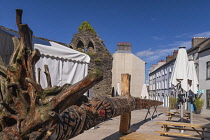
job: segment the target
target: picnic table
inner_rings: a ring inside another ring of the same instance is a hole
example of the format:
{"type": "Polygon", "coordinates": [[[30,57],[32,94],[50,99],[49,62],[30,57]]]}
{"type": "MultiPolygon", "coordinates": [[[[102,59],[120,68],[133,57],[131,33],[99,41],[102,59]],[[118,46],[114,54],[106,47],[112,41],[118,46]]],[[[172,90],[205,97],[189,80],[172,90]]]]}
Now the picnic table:
{"type": "MultiPolygon", "coordinates": [[[[173,117],[180,117],[180,112],[178,111],[168,111],[165,113],[167,113],[166,117],[167,116],[169,121],[171,121],[173,117]]],[[[190,113],[188,112],[184,112],[183,117],[185,119],[190,120],[190,113]]]]}
{"type": "Polygon", "coordinates": [[[164,137],[164,136],[155,135],[142,133],[133,132],[129,134],[119,138],[121,139],[119,140],[179,140],[179,138],[164,137]]]}
{"type": "Polygon", "coordinates": [[[206,133],[210,133],[209,128],[210,130],[210,124],[194,124],[178,122],[160,121],[162,122],[157,122],[157,124],[161,124],[162,126],[162,131],[155,131],[155,133],[159,133],[161,135],[172,135],[184,137],[198,137],[202,139],[206,138],[210,139],[210,136],[207,136],[206,133]],[[188,131],[192,131],[197,133],[195,134],[188,134],[184,132],[185,133],[179,133],[169,132],[171,129],[176,130],[182,131],[180,130],[188,131]]]}

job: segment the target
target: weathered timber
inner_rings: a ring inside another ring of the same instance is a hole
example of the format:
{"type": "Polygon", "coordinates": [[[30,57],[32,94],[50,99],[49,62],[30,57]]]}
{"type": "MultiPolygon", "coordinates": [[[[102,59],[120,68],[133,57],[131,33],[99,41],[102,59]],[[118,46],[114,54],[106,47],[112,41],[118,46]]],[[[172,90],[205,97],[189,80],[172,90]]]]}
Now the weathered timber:
{"type": "MultiPolygon", "coordinates": [[[[131,112],[127,112],[123,114],[120,117],[120,123],[119,132],[123,134],[127,134],[129,133],[131,128],[130,129],[131,125],[130,127],[131,117],[131,112]]],[[[121,74],[121,95],[124,96],[131,96],[130,91],[130,85],[131,75],[127,74],[121,74]]]]}
{"type": "Polygon", "coordinates": [[[48,87],[52,87],[51,80],[51,78],[49,70],[48,65],[44,65],[45,71],[44,72],[46,76],[48,87]]]}
{"type": "Polygon", "coordinates": [[[144,100],[127,96],[123,97],[111,98],[105,97],[93,98],[92,100],[88,100],[83,94],[103,79],[103,74],[99,68],[92,69],[84,79],[74,85],[66,84],[60,87],[57,86],[51,87],[50,74],[46,70],[47,74],[48,86],[46,89],[42,89],[40,83],[41,78],[37,83],[34,74],[34,66],[41,56],[38,50],[32,50],[32,37],[33,33],[27,24],[22,24],[22,10],[18,9],[16,11],[16,22],[18,27],[20,38],[13,38],[14,46],[15,46],[14,51],[10,58],[9,65],[6,67],[0,57],[0,110],[1,108],[0,117],[0,139],[7,140],[26,140],[30,139],[35,140],[45,140],[54,137],[50,135],[54,133],[55,137],[64,138],[71,138],[96,125],[112,117],[118,116],[124,113],[137,109],[147,108],[151,106],[155,106],[162,103],[158,101],[144,100]],[[56,128],[63,126],[63,129],[58,129],[56,128]],[[59,132],[54,132],[55,130],[59,130],[59,132]]]}
{"type": "Polygon", "coordinates": [[[61,116],[60,122],[56,129],[55,133],[52,135],[52,139],[60,140],[59,139],[67,140],[78,135],[102,122],[103,122],[109,119],[123,114],[127,112],[130,112],[134,110],[144,109],[149,107],[161,105],[162,103],[163,102],[144,99],[142,99],[130,96],[119,96],[117,97],[111,97],[113,98],[105,97],[101,97],[93,98],[87,101],[83,100],[83,103],[80,105],[76,105],[72,106],[63,112],[61,116]]]}
{"type": "Polygon", "coordinates": [[[21,140],[24,139],[45,139],[49,137],[50,132],[52,132],[57,124],[59,119],[59,114],[72,105],[76,104],[77,100],[89,89],[95,84],[102,80],[103,76],[100,72],[100,70],[94,69],[88,74],[88,76],[78,83],[74,85],[67,84],[61,87],[50,87],[50,78],[49,74],[45,68],[49,87],[43,90],[39,83],[37,83],[34,74],[33,65],[39,60],[40,54],[38,50],[32,50],[32,35],[33,33],[30,29],[27,24],[23,24],[21,19],[22,15],[22,10],[18,9],[16,11],[16,17],[17,24],[19,31],[20,39],[15,38],[13,39],[15,47],[8,66],[6,67],[1,59],[0,64],[0,82],[1,90],[0,95],[1,103],[0,107],[2,111],[0,113],[0,139],[8,140],[13,139],[21,140]]]}

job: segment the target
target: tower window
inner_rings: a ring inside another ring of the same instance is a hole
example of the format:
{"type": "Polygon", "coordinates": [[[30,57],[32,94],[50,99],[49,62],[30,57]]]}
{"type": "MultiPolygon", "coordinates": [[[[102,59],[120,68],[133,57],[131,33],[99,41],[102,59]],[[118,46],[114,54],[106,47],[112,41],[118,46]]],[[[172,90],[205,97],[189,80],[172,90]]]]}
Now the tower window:
{"type": "Polygon", "coordinates": [[[92,42],[90,41],[88,45],[88,51],[93,51],[94,50],[94,46],[92,42]]]}
{"type": "Polygon", "coordinates": [[[85,52],[84,47],[84,45],[82,41],[79,41],[77,45],[77,48],[80,49],[84,50],[85,52]]]}

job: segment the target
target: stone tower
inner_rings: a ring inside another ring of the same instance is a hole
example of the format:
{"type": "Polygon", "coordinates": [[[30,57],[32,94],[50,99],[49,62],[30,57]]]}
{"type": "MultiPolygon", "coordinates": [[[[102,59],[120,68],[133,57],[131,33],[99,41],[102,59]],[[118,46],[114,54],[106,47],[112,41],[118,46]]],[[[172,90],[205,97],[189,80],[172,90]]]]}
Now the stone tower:
{"type": "Polygon", "coordinates": [[[112,56],[107,49],[104,44],[102,39],[99,37],[95,31],[87,21],[84,21],[78,29],[78,33],[74,34],[74,36],[69,45],[70,47],[76,50],[87,53],[91,58],[92,61],[91,61],[89,65],[89,69],[91,69],[97,66],[97,63],[92,63],[94,59],[94,62],[102,62],[102,65],[98,66],[104,71],[104,77],[102,81],[93,87],[92,93],[96,95],[97,96],[109,96],[111,95],[111,91],[112,73],[111,74],[112,66],[112,56]]]}

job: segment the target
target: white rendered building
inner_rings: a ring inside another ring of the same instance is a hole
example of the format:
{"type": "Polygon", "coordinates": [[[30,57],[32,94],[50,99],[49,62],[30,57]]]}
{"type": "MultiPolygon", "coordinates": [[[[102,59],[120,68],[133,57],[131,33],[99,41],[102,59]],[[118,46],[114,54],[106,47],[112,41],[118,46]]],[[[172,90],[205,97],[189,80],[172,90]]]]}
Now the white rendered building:
{"type": "Polygon", "coordinates": [[[140,97],[141,97],[141,93],[143,85],[145,82],[145,62],[133,54],[131,52],[131,44],[128,42],[119,42],[117,46],[118,46],[117,51],[113,54],[113,58],[112,77],[112,87],[114,87],[115,95],[120,95],[120,91],[121,87],[120,88],[121,82],[121,74],[123,74],[127,73],[131,75],[131,81],[130,90],[131,96],[140,97]]]}

